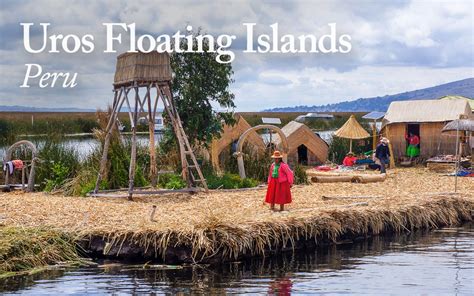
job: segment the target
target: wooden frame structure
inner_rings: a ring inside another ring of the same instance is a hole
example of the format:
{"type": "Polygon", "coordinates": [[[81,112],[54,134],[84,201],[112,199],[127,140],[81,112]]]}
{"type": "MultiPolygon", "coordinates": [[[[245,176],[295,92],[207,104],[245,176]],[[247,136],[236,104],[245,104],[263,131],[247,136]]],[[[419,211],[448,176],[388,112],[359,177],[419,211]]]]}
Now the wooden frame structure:
{"type": "MultiPolygon", "coordinates": [[[[11,160],[13,151],[18,148],[22,146],[28,147],[31,151],[32,155],[31,163],[24,162],[24,166],[22,169],[22,182],[21,186],[23,190],[29,192],[33,192],[35,184],[34,185],[35,174],[36,158],[37,150],[35,145],[31,142],[26,140],[22,140],[15,143],[8,148],[5,155],[4,162],[5,163],[11,160]],[[25,190],[25,182],[27,179],[27,185],[25,190]],[[31,167],[28,173],[28,166],[31,167]]],[[[10,187],[9,180],[9,173],[8,168],[5,174],[5,187],[10,187]]]]}
{"type": "MultiPolygon", "coordinates": [[[[235,114],[234,117],[236,120],[236,125],[223,125],[223,130],[221,133],[221,137],[217,138],[218,137],[214,138],[211,144],[210,155],[211,162],[214,169],[218,172],[222,172],[220,161],[219,157],[222,152],[229,148],[231,144],[238,140],[243,133],[252,127],[244,118],[241,114],[235,114]]],[[[253,147],[254,151],[259,152],[259,150],[265,151],[265,144],[261,137],[255,132],[251,132],[248,136],[249,142],[253,147]]]]}
{"type": "Polygon", "coordinates": [[[131,154],[129,173],[128,200],[132,200],[133,194],[157,194],[169,192],[169,190],[141,191],[134,190],[134,180],[136,165],[137,141],[137,129],[138,119],[142,113],[147,113],[150,136],[149,146],[150,160],[150,174],[152,186],[156,186],[157,174],[156,157],[154,135],[154,124],[158,102],[162,100],[166,112],[170,120],[179,145],[181,161],[182,175],[187,184],[188,192],[194,192],[198,190],[198,183],[202,189],[207,190],[207,184],[183,128],[181,120],[173,101],[171,89],[172,73],[168,54],[155,52],[149,53],[137,53],[127,53],[117,56],[117,67],[114,80],[114,99],[110,116],[106,129],[106,134],[99,172],[92,196],[108,195],[99,193],[100,183],[105,173],[111,137],[120,111],[125,104],[128,109],[132,131],[131,154]],[[142,99],[140,95],[140,89],[146,91],[142,99]],[[156,95],[152,97],[152,90],[156,90],[156,95]],[[134,97],[129,97],[131,92],[134,97]]]}
{"type": "Polygon", "coordinates": [[[251,132],[256,132],[257,130],[266,129],[276,132],[280,137],[281,141],[283,161],[287,163],[287,156],[289,149],[287,138],[283,132],[280,128],[273,125],[257,125],[245,131],[240,137],[237,143],[237,150],[234,154],[237,159],[239,174],[242,179],[245,179],[246,177],[244,162],[242,148],[243,150],[243,145],[248,137],[253,133],[251,132]]]}

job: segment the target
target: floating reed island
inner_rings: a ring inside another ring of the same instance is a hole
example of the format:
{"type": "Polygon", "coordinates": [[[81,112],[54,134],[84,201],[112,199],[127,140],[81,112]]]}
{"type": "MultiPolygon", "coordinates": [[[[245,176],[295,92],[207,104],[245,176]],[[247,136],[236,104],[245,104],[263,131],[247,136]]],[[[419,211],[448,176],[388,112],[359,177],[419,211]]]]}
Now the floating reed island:
{"type": "Polygon", "coordinates": [[[133,203],[125,199],[108,197],[94,198],[55,196],[41,193],[26,194],[10,193],[0,194],[0,205],[1,227],[46,228],[74,237],[77,244],[95,256],[100,256],[161,261],[167,263],[219,262],[223,260],[234,260],[252,256],[264,256],[281,251],[334,243],[344,243],[368,236],[384,233],[409,231],[422,228],[435,228],[471,220],[474,207],[474,182],[469,178],[459,178],[459,191],[453,194],[453,177],[443,176],[422,168],[393,169],[382,183],[320,183],[293,187],[293,203],[289,205],[287,212],[272,212],[263,202],[265,189],[238,191],[212,191],[208,193],[136,197],[133,203]]]}

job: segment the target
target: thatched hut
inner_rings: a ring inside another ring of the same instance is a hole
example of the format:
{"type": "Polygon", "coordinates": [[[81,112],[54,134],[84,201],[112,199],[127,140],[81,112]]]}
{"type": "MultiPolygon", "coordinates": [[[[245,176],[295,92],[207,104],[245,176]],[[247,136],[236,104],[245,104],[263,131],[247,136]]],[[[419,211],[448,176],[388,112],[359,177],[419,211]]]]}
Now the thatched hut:
{"type": "Polygon", "coordinates": [[[352,140],[357,139],[364,139],[370,137],[369,133],[359,124],[354,115],[351,115],[350,117],[342,127],[337,130],[334,134],[334,136],[350,139],[350,148],[349,152],[352,152],[352,140]]]}
{"type": "MultiPolygon", "coordinates": [[[[210,156],[212,163],[213,167],[217,170],[221,170],[220,156],[224,151],[232,153],[236,151],[230,151],[234,148],[232,146],[236,144],[242,134],[247,130],[251,128],[251,126],[241,115],[235,114],[236,124],[232,126],[230,125],[224,125],[222,130],[220,138],[215,138],[212,142],[210,152],[210,156]]],[[[254,131],[251,131],[247,139],[249,144],[258,150],[258,149],[265,150],[265,145],[261,137],[254,131]]]]}
{"type": "Polygon", "coordinates": [[[456,138],[441,132],[446,123],[464,116],[472,118],[471,108],[467,100],[463,99],[451,99],[449,100],[428,100],[406,101],[396,101],[391,103],[383,120],[383,125],[381,133],[391,141],[394,156],[399,158],[405,156],[406,152],[407,144],[405,137],[405,133],[412,133],[419,136],[420,140],[420,157],[427,158],[442,154],[455,154],[456,148],[456,138]]]}
{"type": "MultiPolygon", "coordinates": [[[[304,124],[295,121],[291,121],[281,129],[285,135],[286,135],[289,147],[288,158],[288,162],[292,164],[315,165],[323,163],[327,160],[329,147],[327,143],[317,135],[308,127],[304,124]]],[[[275,137],[275,143],[278,147],[281,141],[277,134],[275,137]]]]}

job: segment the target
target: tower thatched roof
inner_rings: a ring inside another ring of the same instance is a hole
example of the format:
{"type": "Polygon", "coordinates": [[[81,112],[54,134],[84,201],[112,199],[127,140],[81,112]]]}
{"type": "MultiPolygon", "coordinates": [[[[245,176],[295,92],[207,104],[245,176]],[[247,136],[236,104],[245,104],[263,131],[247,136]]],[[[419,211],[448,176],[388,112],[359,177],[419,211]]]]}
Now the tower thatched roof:
{"type": "Polygon", "coordinates": [[[360,125],[354,116],[355,115],[351,115],[350,117],[344,125],[334,133],[334,135],[342,138],[355,139],[363,139],[369,137],[370,137],[369,133],[360,125]]]}

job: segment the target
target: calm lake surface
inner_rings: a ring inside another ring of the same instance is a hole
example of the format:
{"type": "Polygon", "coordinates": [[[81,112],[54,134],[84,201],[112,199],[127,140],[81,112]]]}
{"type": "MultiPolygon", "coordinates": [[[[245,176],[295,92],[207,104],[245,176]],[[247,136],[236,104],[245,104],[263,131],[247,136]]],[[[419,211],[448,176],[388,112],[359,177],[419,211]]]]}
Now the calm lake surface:
{"type": "Polygon", "coordinates": [[[68,270],[51,270],[34,276],[11,279],[0,283],[5,295],[16,294],[43,295],[72,294],[78,295],[131,294],[184,294],[229,294],[280,295],[322,294],[393,295],[473,295],[474,287],[474,223],[469,223],[460,227],[446,228],[429,232],[418,232],[393,236],[381,236],[368,239],[352,244],[332,246],[311,251],[291,253],[269,258],[222,264],[218,266],[198,266],[164,270],[157,268],[153,270],[146,270],[130,265],[110,265],[111,262],[98,262],[106,266],[68,270]]]}
{"type": "MultiPolygon", "coordinates": [[[[68,148],[74,148],[74,150],[78,152],[80,157],[84,159],[92,153],[99,148],[100,142],[93,137],[89,135],[83,136],[67,136],[61,139],[61,143],[68,148]]],[[[32,142],[39,150],[43,146],[46,141],[45,137],[22,137],[17,141],[22,140],[28,140],[32,142]]],[[[137,142],[141,145],[149,145],[149,134],[138,134],[137,137],[137,142]]],[[[1,158],[9,147],[3,142],[0,146],[0,156],[1,158]]],[[[158,132],[155,136],[155,144],[158,145],[164,135],[158,132]]],[[[124,140],[130,140],[132,135],[126,134],[122,136],[124,140]]],[[[12,144],[14,143],[7,143],[12,144]]]]}

